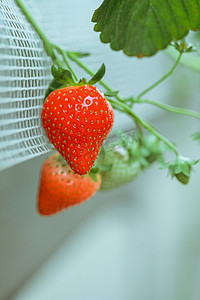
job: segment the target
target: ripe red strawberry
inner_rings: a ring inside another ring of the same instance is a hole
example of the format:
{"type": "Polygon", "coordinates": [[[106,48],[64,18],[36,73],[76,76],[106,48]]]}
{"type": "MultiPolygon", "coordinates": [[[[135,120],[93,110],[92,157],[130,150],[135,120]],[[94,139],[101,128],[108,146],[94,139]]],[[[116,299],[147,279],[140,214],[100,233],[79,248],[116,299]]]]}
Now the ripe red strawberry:
{"type": "Polygon", "coordinates": [[[88,85],[81,86],[75,86],[67,87],[53,91],[47,98],[43,106],[42,115],[41,115],[44,128],[50,141],[66,160],[74,171],[79,174],[85,174],[90,171],[100,151],[101,146],[111,130],[114,120],[114,113],[111,106],[102,93],[95,87],[88,85]]]}
{"type": "Polygon", "coordinates": [[[39,189],[38,194],[38,211],[41,215],[46,216],[53,215],[66,209],[70,207],[81,203],[92,197],[99,188],[101,183],[101,178],[99,174],[97,174],[97,179],[96,183],[89,175],[83,175],[81,176],[72,171],[69,166],[62,157],[59,153],[55,153],[48,158],[44,163],[42,167],[41,174],[39,189]]]}

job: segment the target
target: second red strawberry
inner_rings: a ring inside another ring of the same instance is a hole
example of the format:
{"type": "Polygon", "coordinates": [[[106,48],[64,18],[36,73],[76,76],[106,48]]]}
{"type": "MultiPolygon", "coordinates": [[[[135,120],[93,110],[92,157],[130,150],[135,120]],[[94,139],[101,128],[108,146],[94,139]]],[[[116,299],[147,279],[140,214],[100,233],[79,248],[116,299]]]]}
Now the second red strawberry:
{"type": "Polygon", "coordinates": [[[44,129],[50,141],[61,154],[68,163],[72,170],[81,175],[88,173],[91,169],[100,151],[102,145],[112,128],[114,121],[114,113],[111,106],[102,93],[95,87],[88,85],[84,85],[82,86],[72,86],[53,91],[47,98],[43,106],[41,117],[44,129]]]}

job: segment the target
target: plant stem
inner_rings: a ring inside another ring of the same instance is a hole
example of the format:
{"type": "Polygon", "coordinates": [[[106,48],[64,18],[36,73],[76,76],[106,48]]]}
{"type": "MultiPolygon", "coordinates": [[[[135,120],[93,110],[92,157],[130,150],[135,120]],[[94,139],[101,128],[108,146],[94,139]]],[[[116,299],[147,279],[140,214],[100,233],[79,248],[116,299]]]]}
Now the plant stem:
{"type": "Polygon", "coordinates": [[[56,64],[56,65],[64,68],[66,63],[66,65],[71,72],[75,80],[78,80],[76,75],[69,63],[67,58],[67,54],[66,51],[65,51],[58,46],[52,43],[44,32],[37,23],[22,1],[20,0],[15,0],[15,1],[22,11],[28,20],[34,28],[40,37],[42,41],[46,52],[48,56],[50,56],[54,64],[56,64]],[[60,60],[57,56],[55,52],[55,49],[62,55],[63,61],[60,60]],[[64,60],[64,64],[63,62],[64,60]]]}
{"type": "Polygon", "coordinates": [[[155,136],[166,144],[176,155],[176,156],[180,156],[179,155],[177,148],[173,145],[175,144],[172,143],[158,132],[152,125],[138,117],[127,104],[110,99],[109,100],[110,102],[114,104],[114,106],[123,108],[125,112],[133,118],[137,120],[140,124],[150,132],[155,135],[155,136]]]}
{"type": "Polygon", "coordinates": [[[153,84],[151,85],[138,95],[136,99],[140,99],[143,95],[147,93],[151,90],[157,86],[167,78],[172,75],[172,74],[177,66],[181,58],[182,54],[181,52],[180,52],[178,57],[175,63],[168,73],[167,73],[157,81],[153,84]]]}
{"type": "Polygon", "coordinates": [[[68,56],[66,51],[63,50],[63,49],[56,45],[54,45],[54,46],[59,52],[62,56],[64,61],[66,64],[68,68],[71,72],[75,80],[78,81],[78,79],[68,60],[68,56]]]}
{"type": "MultiPolygon", "coordinates": [[[[185,53],[184,57],[183,55],[180,61],[180,64],[193,70],[199,73],[200,71],[200,56],[195,53],[185,53]]],[[[174,49],[174,47],[169,47],[170,48],[167,48],[166,52],[174,61],[176,58],[178,50],[174,49]]]]}
{"type": "Polygon", "coordinates": [[[145,103],[150,104],[165,110],[171,112],[179,114],[186,115],[192,117],[193,117],[200,120],[200,114],[194,111],[186,109],[183,109],[178,107],[174,107],[170,105],[165,104],[151,100],[135,100],[134,103],[141,103],[139,104],[145,103]]]}
{"type": "Polygon", "coordinates": [[[22,11],[28,20],[34,28],[42,40],[44,45],[45,50],[47,54],[48,55],[54,60],[55,58],[52,47],[52,43],[51,42],[46,35],[42,30],[30,13],[24,4],[21,0],[15,0],[15,1],[22,11]]]}
{"type": "MultiPolygon", "coordinates": [[[[73,52],[67,51],[68,57],[74,61],[77,65],[86,71],[89,75],[94,76],[94,72],[87,66],[83,63],[78,58],[73,52]]],[[[113,90],[105,81],[101,80],[98,82],[109,92],[113,92],[113,90]]],[[[123,101],[120,97],[116,95],[117,96],[114,96],[117,100],[122,101],[123,101]]]]}

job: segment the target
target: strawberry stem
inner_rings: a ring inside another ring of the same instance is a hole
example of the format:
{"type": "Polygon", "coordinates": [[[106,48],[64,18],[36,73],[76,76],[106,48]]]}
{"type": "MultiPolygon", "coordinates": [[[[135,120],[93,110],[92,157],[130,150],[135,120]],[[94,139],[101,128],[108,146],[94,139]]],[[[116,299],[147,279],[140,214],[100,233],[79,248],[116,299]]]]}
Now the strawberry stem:
{"type": "Polygon", "coordinates": [[[157,86],[170,76],[171,76],[178,65],[180,60],[182,56],[182,52],[180,52],[178,57],[173,66],[170,70],[169,72],[168,72],[157,81],[153,84],[151,85],[139,94],[136,98],[137,100],[141,98],[144,95],[157,86]]]}
{"type": "MultiPolygon", "coordinates": [[[[185,53],[187,54],[183,56],[180,61],[180,64],[191,69],[192,70],[198,72],[200,72],[200,57],[194,53],[194,54],[189,53],[185,53]]],[[[168,49],[167,47],[166,53],[174,60],[176,60],[177,54],[177,50],[173,47],[169,47],[168,49]]]]}
{"type": "Polygon", "coordinates": [[[31,14],[28,10],[24,4],[21,0],[15,0],[15,1],[20,8],[24,14],[36,31],[42,40],[45,48],[46,53],[53,59],[55,59],[54,53],[53,51],[52,44],[46,35],[41,29],[40,27],[34,19],[31,14]]]}
{"type": "Polygon", "coordinates": [[[134,100],[134,103],[138,103],[140,104],[145,103],[153,105],[167,111],[171,112],[188,116],[195,118],[200,120],[200,114],[194,111],[186,109],[184,109],[177,107],[173,107],[173,106],[158,102],[151,100],[141,100],[138,99],[134,100]]]}
{"type": "Polygon", "coordinates": [[[60,47],[56,45],[54,45],[55,49],[62,55],[64,61],[68,68],[71,72],[73,75],[75,80],[78,81],[78,78],[75,73],[70,64],[69,64],[67,51],[64,50],[60,47]]]}
{"type": "MultiPolygon", "coordinates": [[[[94,72],[86,65],[79,59],[78,59],[77,55],[73,52],[67,51],[68,57],[72,60],[80,67],[88,73],[89,75],[94,76],[94,72]]],[[[105,81],[101,80],[98,82],[109,92],[113,92],[113,90],[105,81]]],[[[113,96],[117,99],[120,100],[122,99],[116,95],[117,96],[113,96]]]]}
{"type": "Polygon", "coordinates": [[[162,135],[149,123],[143,120],[137,115],[133,112],[131,108],[126,104],[121,102],[118,102],[112,99],[109,99],[110,102],[114,104],[112,105],[117,108],[117,107],[122,108],[123,108],[126,113],[135,119],[145,128],[150,132],[153,134],[167,145],[176,155],[178,158],[179,154],[177,148],[175,147],[173,143],[172,143],[162,135]]]}
{"type": "Polygon", "coordinates": [[[26,7],[23,2],[24,1],[19,0],[15,0],[15,1],[22,11],[26,17],[40,37],[43,43],[45,51],[46,52],[48,56],[50,56],[54,64],[56,64],[56,65],[64,68],[67,66],[68,68],[71,72],[73,76],[76,81],[78,80],[76,75],[74,71],[71,67],[68,60],[67,52],[63,50],[63,49],[51,42],[47,36],[37,23],[36,21],[26,7]],[[59,59],[55,51],[56,49],[61,55],[63,59],[63,61],[59,59]]]}

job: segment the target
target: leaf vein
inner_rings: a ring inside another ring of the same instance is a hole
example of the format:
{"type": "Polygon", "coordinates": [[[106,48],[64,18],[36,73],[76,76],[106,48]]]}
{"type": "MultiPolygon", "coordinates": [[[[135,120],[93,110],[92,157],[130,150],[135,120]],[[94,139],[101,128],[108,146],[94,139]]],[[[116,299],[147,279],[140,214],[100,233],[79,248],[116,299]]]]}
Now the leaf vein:
{"type": "Polygon", "coordinates": [[[172,18],[173,16],[175,26],[176,26],[177,31],[178,35],[180,35],[179,32],[179,28],[176,17],[174,14],[174,13],[173,9],[169,0],[166,0],[166,2],[168,5],[169,9],[171,13],[172,18]]]}
{"type": "Polygon", "coordinates": [[[163,29],[162,24],[159,19],[158,15],[154,7],[152,5],[152,12],[154,13],[155,19],[156,22],[158,26],[161,33],[160,36],[163,42],[163,44],[166,44],[165,37],[165,31],[163,29]]]}
{"type": "MultiPolygon", "coordinates": [[[[120,29],[120,21],[119,23],[120,18],[120,14],[122,10],[121,11],[121,7],[123,4],[123,0],[121,0],[119,6],[118,15],[117,13],[116,22],[115,30],[117,37],[121,37],[120,36],[120,33],[119,35],[120,29]]],[[[118,39],[119,42],[119,38],[118,39]]],[[[119,43],[120,45],[120,42],[119,43]]],[[[121,46],[120,47],[121,49],[121,46]]]]}
{"type": "MultiPolygon", "coordinates": [[[[127,32],[128,32],[130,27],[131,27],[132,23],[132,19],[134,19],[135,15],[139,9],[146,0],[142,0],[144,1],[138,2],[136,0],[135,5],[136,7],[134,12],[131,17],[129,21],[128,27],[127,30],[128,28],[127,32]]],[[[147,0],[150,1],[152,0],[147,0]]],[[[134,8],[134,5],[133,6],[134,8]]]]}
{"type": "MultiPolygon", "coordinates": [[[[143,25],[144,29],[143,32],[143,36],[140,38],[141,42],[141,49],[143,48],[144,42],[144,38],[146,33],[147,25],[146,27],[149,12],[150,8],[150,4],[151,0],[148,0],[148,5],[145,16],[145,21],[143,25]]],[[[147,1],[146,0],[142,0],[144,1],[138,2],[136,11],[135,12],[138,10],[139,10],[140,6],[142,6],[143,3],[147,1]]],[[[132,22],[131,22],[134,17],[134,14],[133,14],[129,22],[129,28],[132,24],[132,22]]],[[[129,41],[129,37],[127,36],[128,39],[126,40],[129,41]]],[[[144,53],[140,53],[138,54],[142,54],[144,53]]]]}
{"type": "MultiPolygon", "coordinates": [[[[134,20],[135,16],[140,8],[146,0],[142,0],[144,1],[135,1],[135,4],[134,3],[132,9],[135,6],[135,10],[130,19],[128,25],[126,33],[125,44],[125,45],[129,44],[130,38],[129,34],[132,24],[132,20],[134,20]]],[[[149,4],[150,3],[151,0],[148,0],[149,4]]],[[[142,41],[142,37],[140,40],[142,41]]],[[[149,7],[149,6],[148,4],[148,9],[149,7]]],[[[145,27],[145,24],[144,25],[145,27]]]]}
{"type": "Polygon", "coordinates": [[[189,12],[185,3],[185,0],[181,0],[181,1],[183,5],[184,9],[189,21],[190,21],[190,16],[189,12]]]}
{"type": "Polygon", "coordinates": [[[200,12],[200,4],[199,0],[196,0],[199,10],[200,12]]]}
{"type": "MultiPolygon", "coordinates": [[[[144,25],[143,38],[140,40],[142,40],[142,44],[141,47],[143,53],[143,48],[145,43],[144,42],[145,37],[147,29],[147,24],[149,12],[150,12],[151,0],[149,0],[148,5],[146,16],[146,17],[144,25]]],[[[141,54],[143,54],[142,52],[141,54]]]]}

